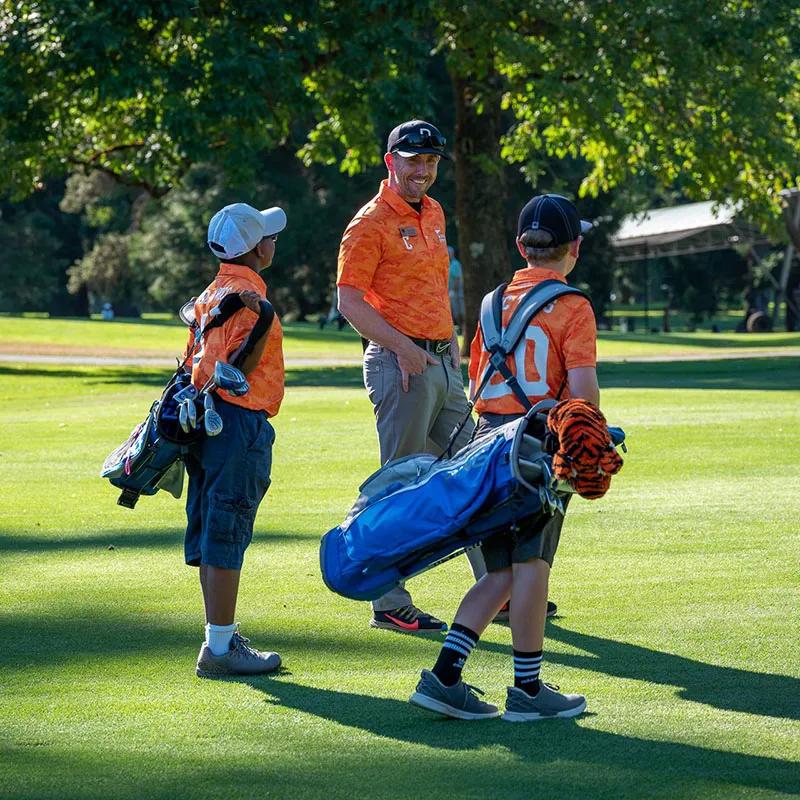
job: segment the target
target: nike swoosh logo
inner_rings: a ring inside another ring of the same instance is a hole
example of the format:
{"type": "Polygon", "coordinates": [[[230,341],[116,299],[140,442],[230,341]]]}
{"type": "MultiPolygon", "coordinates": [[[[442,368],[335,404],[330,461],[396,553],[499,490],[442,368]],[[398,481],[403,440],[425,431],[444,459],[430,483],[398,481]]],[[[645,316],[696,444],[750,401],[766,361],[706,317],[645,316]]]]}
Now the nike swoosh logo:
{"type": "Polygon", "coordinates": [[[387,618],[400,627],[407,630],[419,630],[419,622],[420,621],[416,620],[412,623],[407,623],[400,620],[386,613],[387,618]]]}

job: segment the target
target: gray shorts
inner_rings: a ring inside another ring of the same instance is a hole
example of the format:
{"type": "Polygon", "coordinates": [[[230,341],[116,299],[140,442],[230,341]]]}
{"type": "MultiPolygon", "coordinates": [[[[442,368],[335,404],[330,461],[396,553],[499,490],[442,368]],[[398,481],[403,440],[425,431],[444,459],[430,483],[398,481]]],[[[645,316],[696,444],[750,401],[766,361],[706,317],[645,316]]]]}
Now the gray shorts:
{"type": "MultiPolygon", "coordinates": [[[[559,542],[564,519],[564,515],[557,513],[552,516],[544,514],[529,518],[520,522],[517,530],[497,533],[485,540],[481,547],[488,572],[495,572],[509,567],[515,563],[521,563],[536,558],[544,560],[552,567],[554,558],[559,542]]],[[[519,418],[522,414],[511,415],[485,414],[480,416],[476,429],[476,438],[485,435],[499,426],[519,418]]],[[[564,500],[565,511],[571,496],[567,496],[564,500]]]]}

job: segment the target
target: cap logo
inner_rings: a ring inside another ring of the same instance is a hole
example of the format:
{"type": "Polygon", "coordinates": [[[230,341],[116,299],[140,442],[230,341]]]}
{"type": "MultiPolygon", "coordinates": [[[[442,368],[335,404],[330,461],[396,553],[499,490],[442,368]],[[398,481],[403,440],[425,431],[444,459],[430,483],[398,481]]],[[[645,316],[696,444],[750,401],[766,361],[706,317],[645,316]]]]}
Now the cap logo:
{"type": "Polygon", "coordinates": [[[418,130],[420,131],[419,132],[420,136],[424,136],[431,137],[432,133],[430,129],[423,127],[418,130]]]}

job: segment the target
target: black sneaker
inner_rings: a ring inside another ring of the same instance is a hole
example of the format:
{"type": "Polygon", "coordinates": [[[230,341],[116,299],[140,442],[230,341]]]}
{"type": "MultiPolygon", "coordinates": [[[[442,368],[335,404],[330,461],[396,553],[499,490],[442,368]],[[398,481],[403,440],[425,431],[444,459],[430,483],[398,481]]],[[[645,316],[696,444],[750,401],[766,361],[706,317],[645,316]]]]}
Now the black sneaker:
{"type": "Polygon", "coordinates": [[[425,613],[413,605],[410,605],[384,612],[374,611],[373,617],[370,621],[370,626],[374,628],[385,629],[414,634],[422,634],[447,632],[447,624],[431,615],[425,613]]]}
{"type": "MultiPolygon", "coordinates": [[[[494,623],[507,623],[509,620],[509,603],[507,602],[499,611],[493,620],[494,623]]],[[[546,617],[549,618],[554,616],[557,612],[557,604],[548,600],[547,605],[546,617]]]]}

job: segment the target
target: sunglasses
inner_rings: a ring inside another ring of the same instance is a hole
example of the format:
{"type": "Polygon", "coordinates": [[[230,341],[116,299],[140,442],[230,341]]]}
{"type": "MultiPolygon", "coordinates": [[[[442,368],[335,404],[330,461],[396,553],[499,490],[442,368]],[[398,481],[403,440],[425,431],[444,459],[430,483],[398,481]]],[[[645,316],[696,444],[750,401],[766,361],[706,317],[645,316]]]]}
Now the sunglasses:
{"type": "Polygon", "coordinates": [[[404,143],[412,147],[428,147],[443,150],[447,141],[444,137],[434,134],[423,134],[412,132],[400,138],[393,149],[396,149],[404,143]]]}

